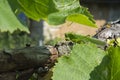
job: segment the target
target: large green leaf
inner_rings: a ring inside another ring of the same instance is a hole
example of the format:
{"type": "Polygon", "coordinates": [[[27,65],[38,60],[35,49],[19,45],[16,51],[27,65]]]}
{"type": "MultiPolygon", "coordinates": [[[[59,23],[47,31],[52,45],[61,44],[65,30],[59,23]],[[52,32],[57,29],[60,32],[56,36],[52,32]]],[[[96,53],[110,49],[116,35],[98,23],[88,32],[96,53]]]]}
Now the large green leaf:
{"type": "Polygon", "coordinates": [[[101,50],[98,48],[93,44],[89,43],[90,44],[76,44],[73,48],[73,50],[72,50],[70,55],[66,56],[62,56],[62,57],[58,59],[58,64],[57,62],[55,68],[54,66],[53,75],[53,80],[89,80],[90,78],[90,74],[94,69],[96,67],[99,65],[106,54],[103,50],[101,50]]]}
{"type": "Polygon", "coordinates": [[[47,16],[51,13],[58,11],[57,10],[55,7],[55,3],[54,5],[53,0],[18,0],[21,6],[23,11],[24,11],[27,16],[33,19],[38,21],[42,18],[47,18],[47,16]]]}
{"type": "Polygon", "coordinates": [[[7,0],[0,0],[0,30],[1,32],[8,31],[12,33],[14,31],[18,29],[22,31],[24,31],[29,32],[27,28],[25,26],[20,23],[12,11],[9,5],[7,0]]]}

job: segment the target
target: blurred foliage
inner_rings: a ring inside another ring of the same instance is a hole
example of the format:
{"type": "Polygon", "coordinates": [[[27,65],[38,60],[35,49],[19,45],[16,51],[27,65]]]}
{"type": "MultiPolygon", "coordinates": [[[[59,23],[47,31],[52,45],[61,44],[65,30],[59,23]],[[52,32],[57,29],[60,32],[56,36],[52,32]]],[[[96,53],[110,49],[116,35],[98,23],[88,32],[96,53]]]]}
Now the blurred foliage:
{"type": "Polygon", "coordinates": [[[18,30],[13,33],[12,34],[8,32],[0,32],[0,49],[5,49],[14,48],[18,48],[25,47],[27,43],[30,43],[31,41],[31,40],[27,33],[26,32],[22,32],[18,30]]]}
{"type": "Polygon", "coordinates": [[[37,74],[34,73],[29,80],[37,80],[37,74]]]}

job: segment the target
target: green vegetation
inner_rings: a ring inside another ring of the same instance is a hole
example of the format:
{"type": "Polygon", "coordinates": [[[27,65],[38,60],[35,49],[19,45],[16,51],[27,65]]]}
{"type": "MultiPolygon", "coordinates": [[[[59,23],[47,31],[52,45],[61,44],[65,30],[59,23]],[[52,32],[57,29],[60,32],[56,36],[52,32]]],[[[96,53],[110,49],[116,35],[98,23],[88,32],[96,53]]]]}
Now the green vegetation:
{"type": "MultiPolygon", "coordinates": [[[[0,39],[1,37],[0,42],[1,42],[0,47],[4,47],[3,46],[15,48],[16,46],[11,45],[14,44],[18,44],[17,48],[18,47],[22,46],[22,44],[26,44],[23,42],[29,42],[29,39],[26,38],[27,35],[25,34],[22,35],[21,32],[24,33],[24,32],[29,33],[28,27],[27,27],[20,22],[16,16],[20,13],[18,12],[23,12],[27,15],[26,16],[37,21],[41,20],[42,19],[48,22],[49,24],[56,25],[65,23],[67,21],[77,22],[78,23],[93,27],[96,27],[93,17],[89,12],[87,8],[84,7],[79,4],[79,0],[0,0],[0,31],[5,33],[5,35],[1,32],[0,39]],[[14,33],[18,34],[20,35],[14,35],[14,33]],[[17,41],[12,41],[12,39],[14,39],[17,41]],[[13,35],[14,37],[10,36],[13,35]]],[[[66,55],[59,58],[57,63],[56,63],[53,71],[53,75],[52,79],[55,80],[119,80],[120,78],[120,41],[118,37],[117,41],[118,45],[114,46],[109,46],[106,51],[105,51],[100,48],[98,48],[98,45],[105,46],[106,42],[103,42],[88,36],[84,36],[70,33],[65,35],[67,40],[73,41],[75,44],[69,55],[66,55]]],[[[58,40],[54,41],[53,40],[53,44],[57,42],[58,40]]]]}
{"type": "Polygon", "coordinates": [[[106,42],[101,41],[95,38],[93,38],[89,36],[78,35],[73,33],[69,33],[65,34],[66,39],[69,40],[70,40],[76,43],[85,43],[89,42],[99,45],[105,46],[106,44],[106,42]]]}
{"type": "Polygon", "coordinates": [[[120,78],[120,72],[119,67],[120,67],[119,63],[120,57],[119,52],[120,54],[120,46],[116,45],[116,47],[112,46],[109,46],[105,51],[97,47],[99,45],[98,42],[101,44],[103,42],[99,42],[99,40],[95,40],[87,36],[83,36],[70,33],[66,35],[68,40],[71,40],[75,42],[77,44],[75,45],[74,45],[72,50],[70,54],[71,55],[63,56],[58,59],[58,63],[56,63],[56,64],[53,71],[53,80],[61,80],[61,76],[63,80],[119,80],[120,78]]]}
{"type": "Polygon", "coordinates": [[[102,62],[102,60],[107,53],[104,53],[106,52],[96,47],[96,45],[89,43],[87,44],[76,44],[73,48],[69,56],[64,56],[58,59],[58,62],[54,68],[53,73],[54,71],[53,76],[53,80],[61,80],[61,76],[62,78],[62,80],[89,80],[90,78],[90,74],[94,69],[96,67],[102,62]]]}
{"type": "Polygon", "coordinates": [[[19,12],[24,12],[28,17],[38,21],[41,19],[46,20],[48,23],[57,25],[60,24],[64,23],[66,20],[75,22],[86,25],[94,27],[96,27],[95,23],[92,16],[88,11],[87,8],[82,7],[79,3],[79,0],[43,0],[12,0],[0,0],[0,19],[0,28],[1,32],[8,31],[12,33],[16,30],[18,29],[22,31],[25,31],[29,33],[28,29],[22,24],[20,22],[16,17],[15,14],[19,14],[19,12]],[[86,22],[83,22],[84,21],[86,22]]]}

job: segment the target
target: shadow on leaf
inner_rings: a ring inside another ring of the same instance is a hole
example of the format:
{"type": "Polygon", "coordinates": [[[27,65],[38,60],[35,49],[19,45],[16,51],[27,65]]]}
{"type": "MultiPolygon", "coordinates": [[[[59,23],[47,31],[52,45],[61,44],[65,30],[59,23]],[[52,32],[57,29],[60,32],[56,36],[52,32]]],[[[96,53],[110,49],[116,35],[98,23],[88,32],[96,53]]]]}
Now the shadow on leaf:
{"type": "Polygon", "coordinates": [[[110,58],[107,54],[103,59],[101,63],[101,64],[94,68],[94,69],[90,74],[90,79],[88,80],[111,80],[109,79],[110,77],[110,72],[111,74],[110,70],[110,66],[109,68],[110,64],[110,58]]]}

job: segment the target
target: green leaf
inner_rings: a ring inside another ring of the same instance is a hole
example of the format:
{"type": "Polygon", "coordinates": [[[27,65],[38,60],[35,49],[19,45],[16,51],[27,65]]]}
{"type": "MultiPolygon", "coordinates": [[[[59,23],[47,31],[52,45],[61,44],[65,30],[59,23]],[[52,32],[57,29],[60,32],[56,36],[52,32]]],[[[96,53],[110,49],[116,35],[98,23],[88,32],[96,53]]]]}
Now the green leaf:
{"type": "Polygon", "coordinates": [[[67,15],[67,11],[66,13],[60,12],[55,12],[57,13],[53,13],[48,16],[48,23],[52,25],[57,25],[65,23],[65,22],[67,15]]]}
{"type": "Polygon", "coordinates": [[[15,11],[20,10],[20,7],[21,9],[19,2],[18,4],[18,0],[8,0],[9,3],[11,8],[13,11],[13,12],[17,12],[15,11]]]}
{"type": "Polygon", "coordinates": [[[116,48],[112,47],[107,51],[109,51],[110,61],[110,67],[109,65],[111,73],[108,77],[110,77],[110,80],[119,80],[120,78],[120,47],[114,47],[116,48]]]}
{"type": "Polygon", "coordinates": [[[89,26],[94,27],[96,27],[95,23],[94,25],[94,21],[91,16],[91,18],[90,18],[83,13],[80,9],[81,8],[77,8],[73,10],[63,11],[58,12],[50,14],[48,17],[48,23],[51,24],[57,25],[65,23],[65,21],[70,21],[78,23],[89,26]]]}
{"type": "Polygon", "coordinates": [[[27,16],[35,20],[40,21],[38,20],[42,19],[46,20],[49,24],[56,25],[62,24],[65,23],[66,19],[67,20],[75,22],[86,25],[95,27],[97,26],[93,23],[95,23],[93,19],[93,17],[89,12],[87,8],[80,6],[79,1],[80,0],[18,0],[22,8],[22,9],[27,16]],[[76,17],[73,19],[73,17],[69,15],[73,15],[74,14],[80,14],[84,16],[80,16],[77,18],[76,17]],[[84,22],[78,21],[75,20],[75,18],[77,19],[80,20],[82,19],[82,20],[86,21],[84,22]],[[68,18],[68,19],[65,18],[69,17],[68,18]],[[72,19],[72,20],[70,19],[71,17],[72,19]],[[84,23],[86,22],[87,22],[88,23],[84,23]],[[79,19],[78,18],[81,18],[79,19]]]}
{"type": "Polygon", "coordinates": [[[102,62],[99,66],[95,67],[95,68],[90,75],[91,75],[91,79],[89,80],[119,80],[120,78],[120,47],[110,47],[108,50],[108,55],[106,55],[102,61],[102,62]]]}
{"type": "Polygon", "coordinates": [[[53,13],[52,12],[49,16],[48,14],[48,23],[51,24],[57,25],[65,23],[67,16],[69,16],[69,15],[77,13],[78,10],[79,12],[79,8],[77,8],[73,10],[61,11],[53,13]]]}
{"type": "Polygon", "coordinates": [[[93,15],[91,15],[88,9],[88,8],[81,6],[81,10],[80,8],[81,12],[81,14],[82,14],[86,16],[94,23],[95,23],[94,18],[93,20],[93,15]]]}
{"type": "Polygon", "coordinates": [[[88,17],[82,14],[73,14],[69,16],[68,15],[67,20],[70,21],[75,22],[89,26],[94,27],[96,27],[95,23],[94,25],[92,21],[90,21],[88,17]]]}
{"type": "Polygon", "coordinates": [[[99,45],[104,46],[107,45],[105,44],[107,43],[94,38],[92,38],[89,36],[84,36],[72,33],[68,33],[66,34],[65,35],[66,39],[70,40],[77,43],[86,42],[84,43],[89,42],[99,45]]]}
{"type": "MultiPolygon", "coordinates": [[[[103,58],[101,63],[99,64],[101,65],[96,66],[92,72],[90,74],[90,79],[88,80],[111,80],[110,77],[107,76],[110,76],[110,68],[109,70],[110,57],[107,55],[105,55],[104,58],[103,58]]],[[[106,51],[106,53],[107,53],[107,52],[106,51]]],[[[96,57],[97,57],[97,56],[96,55],[96,57]]]]}
{"type": "Polygon", "coordinates": [[[95,27],[97,26],[93,23],[95,23],[93,19],[93,17],[89,12],[87,9],[87,8],[80,6],[79,1],[80,0],[68,0],[70,1],[66,0],[54,0],[55,3],[57,7],[56,7],[59,11],[60,12],[53,13],[48,16],[48,22],[49,24],[53,24],[56,25],[65,23],[66,20],[75,22],[89,26],[95,27]],[[77,13],[77,17],[76,15],[77,13]]]}
{"type": "Polygon", "coordinates": [[[94,68],[100,64],[104,56],[106,55],[104,51],[96,47],[96,45],[92,44],[88,43],[90,44],[76,44],[73,48],[70,55],[66,56],[62,56],[62,57],[58,59],[58,63],[56,63],[56,64],[53,71],[53,75],[52,79],[55,80],[62,80],[60,79],[65,80],[89,80],[90,78],[90,74],[94,69],[94,68]]]}
{"type": "Polygon", "coordinates": [[[79,0],[53,0],[55,4],[57,9],[60,11],[64,11],[73,10],[79,7],[80,7],[79,0]]]}
{"type": "Polygon", "coordinates": [[[18,0],[22,8],[22,9],[27,16],[33,19],[39,21],[42,17],[43,19],[47,18],[47,16],[51,13],[58,11],[57,10],[55,7],[55,3],[54,5],[53,0],[18,0]]]}
{"type": "Polygon", "coordinates": [[[8,32],[12,33],[16,30],[18,29],[22,31],[25,31],[29,33],[28,28],[21,24],[18,20],[15,15],[12,11],[9,5],[7,0],[0,0],[0,30],[1,32],[10,31],[8,32]]]}

